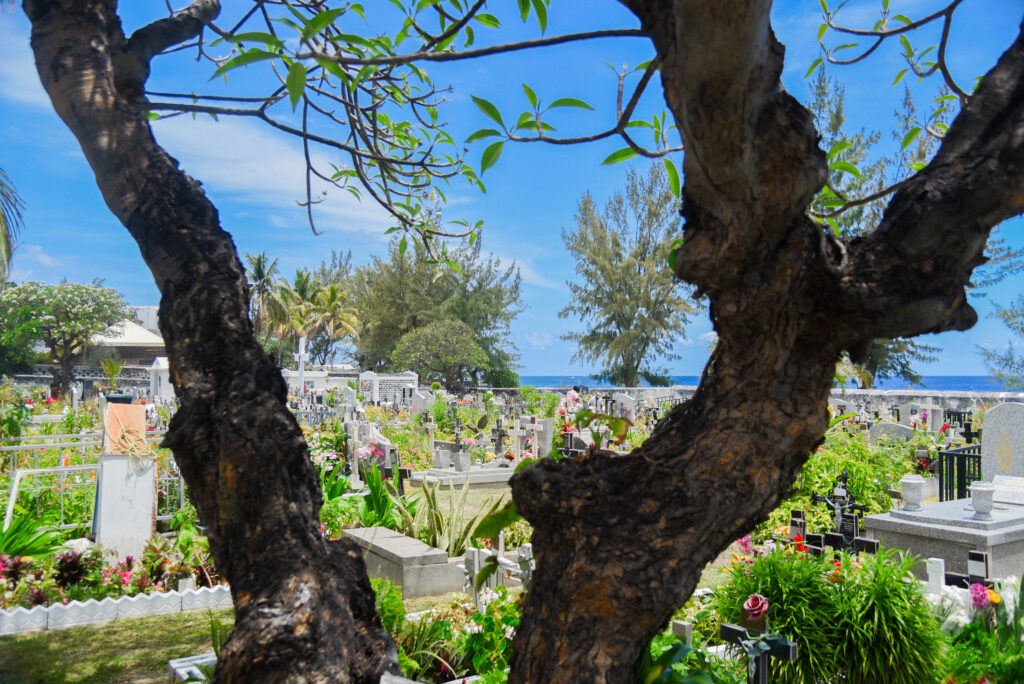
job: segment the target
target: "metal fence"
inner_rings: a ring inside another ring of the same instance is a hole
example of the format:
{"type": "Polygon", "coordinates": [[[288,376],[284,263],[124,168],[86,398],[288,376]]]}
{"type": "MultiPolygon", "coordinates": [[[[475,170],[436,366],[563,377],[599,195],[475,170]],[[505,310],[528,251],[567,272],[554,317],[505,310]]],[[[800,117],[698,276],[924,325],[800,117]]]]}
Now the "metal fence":
{"type": "MultiPolygon", "coordinates": [[[[55,511],[56,529],[91,527],[95,511],[97,476],[102,444],[102,432],[90,432],[81,434],[45,435],[0,439],[0,483],[6,486],[6,499],[3,503],[5,528],[9,525],[20,496],[24,505],[29,505],[34,514],[41,517],[55,511]]],[[[158,450],[156,460],[157,520],[169,520],[184,504],[186,496],[185,483],[169,451],[158,450]]],[[[146,441],[155,447],[162,440],[166,430],[148,431],[146,441]]]]}
{"type": "Polygon", "coordinates": [[[967,498],[969,483],[982,479],[981,464],[981,444],[976,444],[963,447],[941,451],[935,466],[935,472],[939,480],[939,500],[943,501],[967,498]]]}

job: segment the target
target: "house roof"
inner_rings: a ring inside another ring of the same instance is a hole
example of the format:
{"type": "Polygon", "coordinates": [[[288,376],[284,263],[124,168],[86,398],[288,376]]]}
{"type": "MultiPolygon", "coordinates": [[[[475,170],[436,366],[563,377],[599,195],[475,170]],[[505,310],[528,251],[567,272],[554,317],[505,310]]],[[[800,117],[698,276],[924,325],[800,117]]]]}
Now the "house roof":
{"type": "Polygon", "coordinates": [[[91,344],[98,347],[164,347],[164,342],[162,338],[137,324],[131,321],[123,321],[119,326],[115,326],[100,334],[93,336],[91,344]],[[120,326],[121,333],[116,332],[120,326]]]}

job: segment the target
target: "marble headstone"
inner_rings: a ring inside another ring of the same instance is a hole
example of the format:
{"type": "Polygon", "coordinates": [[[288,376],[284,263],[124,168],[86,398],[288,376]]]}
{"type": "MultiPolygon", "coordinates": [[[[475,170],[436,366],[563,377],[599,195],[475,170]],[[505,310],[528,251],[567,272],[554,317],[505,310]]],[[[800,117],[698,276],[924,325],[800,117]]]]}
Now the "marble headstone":
{"type": "Polygon", "coordinates": [[[1024,403],[1005,403],[994,406],[984,413],[984,435],[981,446],[982,468],[982,478],[990,482],[998,475],[1017,477],[1024,476],[1024,403]]]}
{"type": "Polygon", "coordinates": [[[870,428],[869,434],[872,442],[876,442],[883,439],[887,439],[893,441],[906,441],[912,438],[914,433],[913,429],[902,424],[884,423],[877,423],[870,428]]]}

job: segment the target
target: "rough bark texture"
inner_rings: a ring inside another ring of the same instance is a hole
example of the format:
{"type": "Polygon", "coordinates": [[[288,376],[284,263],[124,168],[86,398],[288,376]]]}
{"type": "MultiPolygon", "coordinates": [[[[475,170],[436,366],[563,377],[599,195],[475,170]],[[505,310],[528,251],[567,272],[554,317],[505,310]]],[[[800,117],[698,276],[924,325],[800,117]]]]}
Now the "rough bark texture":
{"type": "MultiPolygon", "coordinates": [[[[780,87],[783,53],[771,30],[766,0],[627,0],[661,57],[664,93],[686,146],[684,200],[686,244],[677,259],[677,273],[707,293],[719,343],[694,399],[676,409],[642,448],[623,458],[597,451],[571,462],[535,464],[512,479],[518,509],[533,523],[538,568],[517,636],[511,682],[632,682],[641,648],[693,589],[705,564],[777,505],[827,426],[827,400],[835,362],[843,348],[857,354],[871,339],[967,328],[976,318],[963,291],[993,225],[1024,210],[1024,43],[1019,39],[986,78],[951,128],[935,160],[892,200],[878,229],[863,237],[842,241],[829,237],[804,215],[808,202],[824,181],[827,167],[808,113],[780,87]]],[[[80,141],[108,204],[135,237],[162,293],[161,322],[181,407],[168,438],[203,518],[211,527],[215,559],[231,582],[239,614],[217,675],[224,681],[371,681],[394,664],[393,643],[381,633],[364,567],[352,546],[324,544],[315,528],[319,495],[297,426],[283,406],[284,382],[255,342],[247,317],[245,281],[235,248],[202,192],[153,141],[144,114],[134,106],[153,54],[192,32],[218,6],[214,0],[196,2],[189,17],[150,27],[125,42],[111,0],[26,0],[39,72],[57,110],[80,141]]]]}
{"type": "Polygon", "coordinates": [[[124,37],[113,0],[27,0],[24,7],[33,25],[32,44],[40,77],[58,112],[80,142],[108,206],[136,240],[161,292],[160,325],[168,352],[172,380],[181,403],[166,440],[187,480],[192,500],[209,529],[215,561],[230,583],[236,608],[236,626],[224,648],[217,670],[218,681],[258,682],[265,681],[376,682],[383,670],[398,672],[393,640],[382,631],[359,548],[349,542],[325,542],[318,530],[319,487],[297,423],[284,405],[286,389],[280,373],[255,341],[247,315],[248,295],[243,269],[230,236],[220,228],[217,212],[199,187],[153,140],[144,110],[136,106],[152,54],[197,32],[203,16],[214,17],[220,4],[206,0],[193,6],[193,15],[144,29],[129,41],[124,37]]]}

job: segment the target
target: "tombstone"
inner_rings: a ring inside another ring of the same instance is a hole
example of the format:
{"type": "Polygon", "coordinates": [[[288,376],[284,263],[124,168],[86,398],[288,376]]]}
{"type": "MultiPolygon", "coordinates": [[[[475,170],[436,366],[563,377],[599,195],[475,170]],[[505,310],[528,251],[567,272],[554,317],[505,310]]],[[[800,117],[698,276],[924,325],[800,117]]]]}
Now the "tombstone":
{"type": "Polygon", "coordinates": [[[899,415],[899,424],[909,427],[921,422],[921,405],[910,403],[897,406],[897,410],[899,415]]]}
{"type": "Polygon", "coordinates": [[[1001,475],[996,475],[992,480],[992,484],[994,488],[993,501],[1001,503],[1024,504],[1024,478],[1001,475]]]}
{"type": "Polygon", "coordinates": [[[346,385],[342,389],[342,406],[348,406],[355,407],[358,403],[357,392],[352,388],[346,385]]]}
{"type": "Polygon", "coordinates": [[[140,405],[107,403],[104,415],[103,445],[99,463],[95,520],[96,542],[105,548],[116,552],[119,559],[129,555],[141,557],[147,542],[156,531],[156,514],[155,459],[138,455],[145,442],[146,426],[145,407],[140,405]]]}
{"type": "Polygon", "coordinates": [[[984,416],[984,437],[981,444],[982,478],[990,481],[998,475],[1018,477],[1024,476],[1024,403],[1004,403],[987,410],[984,416]]]}
{"type": "Polygon", "coordinates": [[[806,512],[802,510],[795,509],[791,511],[790,528],[790,538],[795,539],[799,535],[806,540],[807,534],[806,512]]]}
{"type": "Polygon", "coordinates": [[[885,439],[892,441],[907,441],[912,438],[914,433],[913,429],[902,424],[886,423],[877,423],[869,429],[869,436],[872,443],[885,439]]]}
{"type": "Polygon", "coordinates": [[[632,419],[635,413],[637,400],[630,396],[622,393],[616,393],[611,396],[617,408],[621,408],[625,416],[632,419]]]}
{"type": "Polygon", "coordinates": [[[360,392],[366,400],[374,404],[380,401],[379,380],[377,374],[372,371],[365,371],[359,374],[359,380],[360,392]]]}
{"type": "Polygon", "coordinates": [[[411,404],[412,413],[420,413],[427,410],[434,402],[434,396],[431,392],[424,390],[415,390],[412,395],[411,404]]]}

